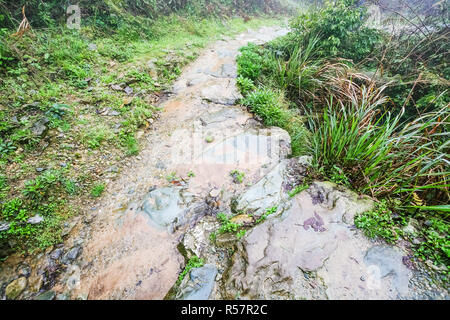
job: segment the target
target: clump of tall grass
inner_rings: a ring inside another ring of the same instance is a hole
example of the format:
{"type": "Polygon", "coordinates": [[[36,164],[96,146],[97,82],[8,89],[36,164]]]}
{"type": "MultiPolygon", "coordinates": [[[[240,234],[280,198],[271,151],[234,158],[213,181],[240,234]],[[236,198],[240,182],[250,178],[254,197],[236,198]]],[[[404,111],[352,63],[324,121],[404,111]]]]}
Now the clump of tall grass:
{"type": "Polygon", "coordinates": [[[385,87],[377,89],[373,86],[363,86],[348,97],[350,102],[337,101],[332,99],[320,115],[309,115],[309,126],[313,134],[311,150],[315,160],[315,166],[329,175],[335,166],[341,169],[354,187],[375,197],[394,195],[404,200],[410,200],[414,194],[423,200],[422,207],[428,204],[437,210],[444,209],[449,199],[449,161],[448,157],[449,143],[448,122],[449,112],[448,108],[426,114],[412,122],[405,124],[400,123],[402,112],[394,116],[384,108],[388,100],[382,93],[385,87]],[[421,198],[422,191],[426,191],[426,195],[421,198]]]}

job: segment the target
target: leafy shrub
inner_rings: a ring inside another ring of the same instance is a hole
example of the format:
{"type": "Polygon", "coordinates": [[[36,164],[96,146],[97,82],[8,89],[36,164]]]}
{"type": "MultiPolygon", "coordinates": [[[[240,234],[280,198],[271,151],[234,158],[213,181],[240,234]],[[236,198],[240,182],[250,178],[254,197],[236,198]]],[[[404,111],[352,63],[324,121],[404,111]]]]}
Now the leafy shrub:
{"type": "Polygon", "coordinates": [[[253,44],[249,44],[249,45],[240,49],[241,53],[237,58],[238,68],[238,74],[242,77],[255,81],[260,75],[263,67],[263,59],[255,50],[259,49],[253,44]]]}
{"type": "Polygon", "coordinates": [[[289,111],[280,106],[276,93],[268,89],[257,89],[257,90],[247,95],[247,96],[242,102],[243,105],[249,107],[250,111],[255,113],[262,118],[265,125],[270,126],[278,126],[283,127],[285,123],[289,120],[291,116],[289,111]]]}
{"type": "Polygon", "coordinates": [[[319,54],[324,57],[329,57],[338,56],[356,61],[360,61],[369,55],[373,50],[380,38],[379,31],[365,26],[365,20],[367,16],[366,10],[364,6],[356,6],[355,0],[337,0],[335,1],[327,1],[323,7],[299,15],[293,22],[291,26],[296,40],[300,42],[308,42],[311,38],[320,37],[320,43],[319,54]]]}
{"type": "Polygon", "coordinates": [[[245,96],[256,88],[252,79],[246,78],[242,76],[239,76],[237,79],[237,85],[243,95],[245,96]]]}

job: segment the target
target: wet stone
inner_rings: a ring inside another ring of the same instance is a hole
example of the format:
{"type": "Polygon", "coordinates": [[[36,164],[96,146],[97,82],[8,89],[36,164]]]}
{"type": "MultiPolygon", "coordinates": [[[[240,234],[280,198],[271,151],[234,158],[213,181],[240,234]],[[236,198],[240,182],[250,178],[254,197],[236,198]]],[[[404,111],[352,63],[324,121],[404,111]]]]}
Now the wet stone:
{"type": "Polygon", "coordinates": [[[152,224],[159,228],[168,228],[174,225],[180,225],[184,223],[189,204],[193,201],[193,196],[181,187],[167,187],[152,191],[147,195],[143,203],[142,208],[143,212],[148,215],[152,224]]]}
{"type": "Polygon", "coordinates": [[[214,265],[208,264],[200,268],[195,268],[190,271],[189,275],[189,279],[183,283],[176,297],[177,300],[208,300],[214,288],[216,275],[217,275],[217,269],[214,265]]]}
{"type": "Polygon", "coordinates": [[[43,217],[39,215],[36,215],[32,217],[27,220],[27,223],[31,224],[35,225],[33,224],[38,224],[44,221],[44,218],[43,217]]]}
{"type": "Polygon", "coordinates": [[[50,258],[54,260],[55,260],[59,259],[62,255],[64,251],[64,249],[62,248],[58,248],[56,249],[50,254],[50,258]]]}
{"type": "Polygon", "coordinates": [[[47,125],[50,121],[48,118],[44,117],[33,124],[33,125],[30,129],[33,135],[37,137],[40,137],[44,135],[48,128],[47,125]]]}
{"type": "Polygon", "coordinates": [[[37,296],[36,296],[34,300],[54,300],[54,299],[56,295],[54,291],[50,290],[40,294],[37,296]]]}
{"type": "Polygon", "coordinates": [[[27,278],[30,276],[31,272],[31,268],[27,263],[23,263],[18,266],[16,271],[19,276],[23,276],[27,278]]]}
{"type": "Polygon", "coordinates": [[[77,258],[81,252],[81,247],[73,247],[73,248],[69,250],[63,258],[61,262],[65,264],[66,264],[76,259],[78,259],[77,258]]]}
{"type": "Polygon", "coordinates": [[[237,205],[234,211],[252,213],[254,216],[259,217],[264,214],[266,210],[279,205],[282,200],[285,196],[283,189],[283,174],[286,167],[286,161],[283,161],[278,165],[268,174],[261,179],[261,180],[251,187],[242,195],[237,200],[237,205]]]}
{"type": "Polygon", "coordinates": [[[23,292],[27,285],[27,280],[25,277],[21,277],[13,281],[6,287],[5,292],[6,298],[9,300],[13,300],[19,297],[22,292],[23,292]]]}
{"type": "Polygon", "coordinates": [[[380,278],[391,277],[394,286],[400,294],[406,294],[408,290],[408,285],[411,272],[403,262],[404,255],[400,249],[386,245],[373,246],[368,250],[364,258],[364,263],[370,267],[374,267],[373,272],[374,276],[379,276],[380,278]]]}

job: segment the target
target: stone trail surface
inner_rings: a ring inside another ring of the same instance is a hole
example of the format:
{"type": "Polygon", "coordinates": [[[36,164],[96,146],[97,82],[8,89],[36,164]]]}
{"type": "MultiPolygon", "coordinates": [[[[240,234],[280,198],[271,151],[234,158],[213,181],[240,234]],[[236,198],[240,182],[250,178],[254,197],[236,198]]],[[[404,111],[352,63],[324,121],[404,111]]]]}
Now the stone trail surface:
{"type": "Polygon", "coordinates": [[[108,184],[108,194],[83,218],[68,225],[69,238],[65,244],[37,257],[31,267],[14,262],[0,271],[0,282],[7,298],[62,299],[162,299],[166,297],[178,299],[344,299],[448,298],[448,291],[426,284],[427,276],[406,266],[407,252],[403,249],[369,241],[353,225],[353,216],[371,207],[370,201],[328,183],[314,182],[309,189],[291,198],[287,194],[297,185],[301,185],[308,173],[308,157],[287,159],[291,152],[289,134],[280,128],[264,128],[243,108],[235,104],[240,95],[236,87],[236,59],[239,48],[250,42],[263,43],[287,33],[285,28],[267,27],[216,43],[187,68],[176,82],[169,97],[161,106],[163,111],[152,131],[148,133],[141,153],[121,173],[118,179],[108,184]],[[215,215],[220,212],[230,213],[230,209],[236,215],[231,219],[248,227],[246,235],[241,238],[232,233],[218,234],[213,243],[210,235],[220,227],[215,215]],[[205,260],[205,266],[190,270],[179,286],[174,286],[188,258],[195,255],[205,260]],[[230,173],[235,170],[244,174],[242,183],[238,183],[230,173]],[[277,211],[258,224],[268,209],[276,206],[277,211]]]}
{"type": "Polygon", "coordinates": [[[167,101],[162,104],[163,111],[153,131],[146,136],[146,146],[140,154],[139,159],[121,173],[121,177],[110,185],[109,192],[93,212],[94,218],[85,237],[82,254],[79,259],[80,269],[79,277],[71,288],[62,280],[52,289],[59,293],[70,292],[71,298],[80,297],[91,299],[163,299],[173,285],[184,267],[184,258],[176,248],[185,230],[209,211],[217,211],[220,206],[225,206],[226,201],[220,204],[205,201],[213,188],[221,194],[231,195],[244,188],[246,183],[254,183],[279,162],[279,157],[286,157],[290,151],[290,136],[281,129],[262,128],[244,108],[235,105],[240,96],[236,86],[236,59],[238,49],[249,42],[262,43],[287,33],[285,29],[273,27],[247,33],[237,38],[216,43],[187,68],[173,86],[173,90],[167,101]],[[230,173],[233,169],[245,173],[245,183],[233,185],[230,173]],[[170,184],[166,178],[174,172],[174,181],[170,184]],[[214,138],[209,144],[205,139],[209,136],[214,138]],[[194,173],[194,177],[187,178],[190,171],[194,173]]]}

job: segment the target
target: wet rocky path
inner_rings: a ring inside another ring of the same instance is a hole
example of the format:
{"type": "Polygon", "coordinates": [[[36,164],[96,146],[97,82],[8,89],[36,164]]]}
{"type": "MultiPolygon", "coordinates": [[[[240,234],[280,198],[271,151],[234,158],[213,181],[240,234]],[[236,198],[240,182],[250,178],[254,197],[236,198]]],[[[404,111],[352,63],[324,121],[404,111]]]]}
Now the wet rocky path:
{"type": "Polygon", "coordinates": [[[308,157],[288,159],[291,152],[289,134],[280,128],[265,128],[236,102],[241,97],[236,87],[236,59],[239,48],[250,42],[263,43],[285,34],[288,30],[277,27],[266,27],[256,31],[250,31],[235,38],[219,41],[204,52],[177,80],[169,97],[161,106],[162,112],[152,131],[146,134],[143,150],[108,187],[108,192],[91,210],[74,225],[64,246],[36,257],[32,267],[4,271],[0,278],[15,272],[16,278],[6,289],[21,298],[66,299],[237,299],[448,299],[448,292],[432,283],[430,276],[410,262],[408,249],[390,246],[368,240],[353,225],[353,215],[371,208],[371,201],[329,183],[315,182],[308,189],[291,198],[287,194],[308,175],[308,157]],[[246,234],[224,233],[211,236],[220,226],[215,215],[221,212],[228,214],[233,222],[246,227],[246,234]],[[173,287],[185,265],[185,259],[195,255],[205,260],[205,266],[193,269],[178,286],[173,287]]]}

